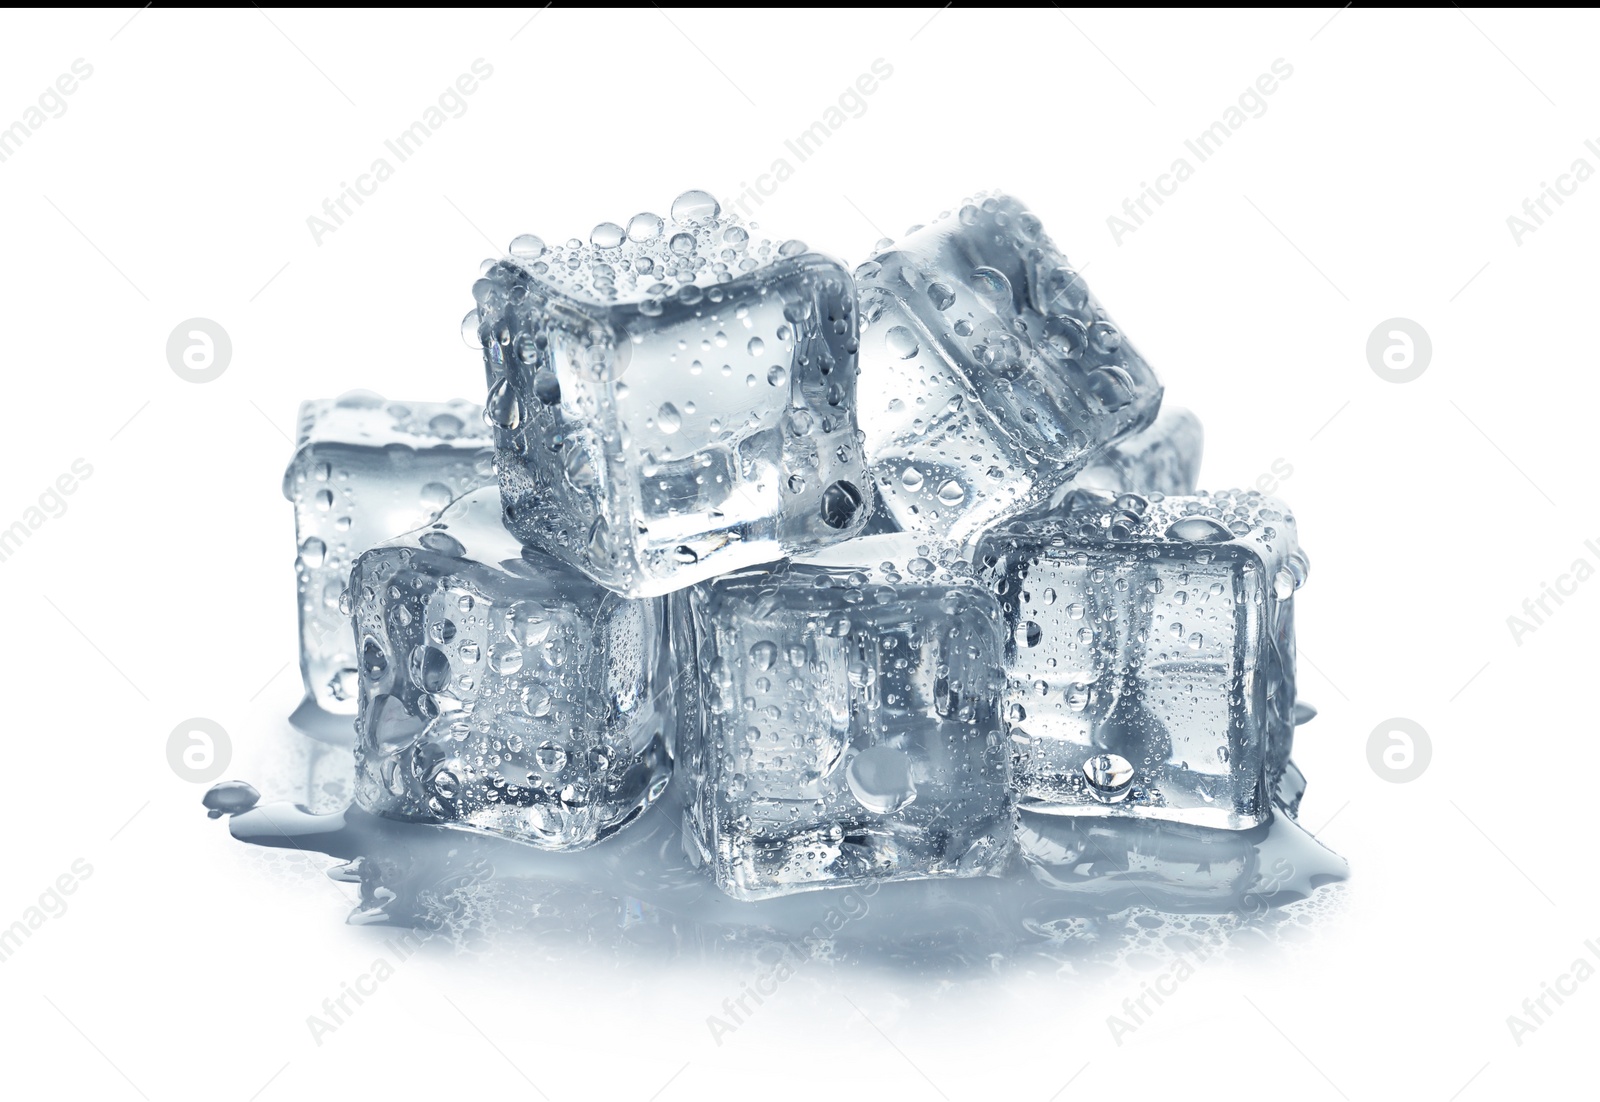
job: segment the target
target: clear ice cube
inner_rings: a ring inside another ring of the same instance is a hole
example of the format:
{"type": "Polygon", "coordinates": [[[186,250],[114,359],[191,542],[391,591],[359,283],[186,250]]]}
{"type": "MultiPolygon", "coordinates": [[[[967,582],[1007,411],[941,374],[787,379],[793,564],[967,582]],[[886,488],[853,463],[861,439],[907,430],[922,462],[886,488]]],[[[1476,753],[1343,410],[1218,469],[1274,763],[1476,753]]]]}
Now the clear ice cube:
{"type": "Polygon", "coordinates": [[[495,431],[507,525],[524,542],[551,550],[618,592],[634,596],[660,595],[709,577],[825,545],[861,532],[874,506],[856,419],[855,286],[842,266],[796,242],[757,241],[705,193],[688,193],[673,204],[671,219],[641,213],[623,227],[604,223],[584,242],[553,248],[526,236],[473,287],[490,391],[487,412],[495,431]]]}
{"type": "Polygon", "coordinates": [[[877,254],[855,271],[861,301],[860,408],[875,483],[901,528],[968,542],[997,521],[1044,502],[1108,444],[1151,424],[1163,393],[1154,373],[1112,322],[1031,214],[1015,198],[999,195],[971,201],[877,254]]]}
{"type": "Polygon", "coordinates": [[[1189,495],[1196,491],[1203,449],[1203,427],[1195,413],[1180,407],[1164,406],[1153,424],[1145,430],[1120,439],[1099,453],[1085,469],[1053,494],[1052,504],[1058,505],[1074,489],[1082,488],[1109,491],[1115,494],[1134,492],[1142,494],[1189,495]]]}
{"type": "Polygon", "coordinates": [[[621,598],[557,559],[519,545],[501,525],[499,491],[488,486],[453,503],[432,525],[362,554],[349,579],[355,639],[360,655],[360,712],[357,722],[357,800],[365,809],[385,816],[482,830],[548,849],[579,849],[611,835],[639,816],[668,786],[672,723],[671,663],[662,600],[621,598]]]}
{"type": "Polygon", "coordinates": [[[767,570],[747,570],[700,584],[672,598],[675,646],[689,714],[680,734],[677,773],[686,801],[685,838],[724,892],[745,901],[849,882],[986,875],[998,871],[1009,855],[1014,821],[1007,748],[1000,713],[1000,608],[964,561],[932,550],[914,536],[892,533],[861,538],[767,570]]]}
{"type": "Polygon", "coordinates": [[[981,540],[976,552],[978,567],[998,593],[1005,613],[1006,704],[1020,803],[1030,811],[1074,815],[1126,815],[1237,829],[1265,821],[1291,749],[1295,704],[1294,593],[1306,576],[1308,562],[1298,547],[1294,517],[1283,504],[1254,492],[1229,491],[1181,497],[1121,495],[1076,490],[1055,510],[1010,522],[981,540]]]}
{"type": "Polygon", "coordinates": [[[301,404],[297,447],[283,478],[283,493],[294,505],[296,531],[300,658],[307,704],[335,716],[353,716],[357,710],[357,662],[347,617],[338,607],[356,557],[373,546],[426,524],[455,497],[494,481],[492,443],[479,406],[465,401],[430,403],[388,401],[373,393],[357,390],[333,400],[313,400],[301,404]]]}

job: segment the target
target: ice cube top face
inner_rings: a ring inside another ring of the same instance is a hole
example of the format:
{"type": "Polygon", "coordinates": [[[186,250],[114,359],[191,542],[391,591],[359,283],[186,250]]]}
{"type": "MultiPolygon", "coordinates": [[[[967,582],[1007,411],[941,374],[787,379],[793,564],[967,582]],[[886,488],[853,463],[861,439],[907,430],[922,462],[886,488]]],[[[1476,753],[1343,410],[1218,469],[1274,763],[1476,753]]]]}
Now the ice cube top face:
{"type": "Polygon", "coordinates": [[[565,563],[520,545],[501,527],[499,492],[491,486],[460,499],[427,528],[374,549],[359,558],[351,577],[355,642],[360,655],[360,712],[357,722],[357,800],[364,808],[386,816],[481,830],[549,849],[576,849],[600,841],[636,818],[666,787],[670,774],[670,663],[660,600],[625,599],[599,586],[565,563]]]}
{"type": "Polygon", "coordinates": [[[1121,439],[1097,454],[1086,468],[1052,494],[1052,503],[1058,506],[1073,489],[1094,489],[1118,494],[1128,492],[1144,494],[1186,495],[1195,493],[1203,450],[1203,428],[1197,416],[1186,409],[1165,405],[1150,428],[1121,439]]]}
{"type": "Polygon", "coordinates": [[[523,541],[558,554],[613,589],[634,596],[662,594],[723,572],[769,561],[855,535],[865,526],[874,505],[855,414],[857,364],[854,286],[842,266],[795,243],[757,242],[707,196],[701,201],[678,200],[671,220],[640,214],[623,227],[598,226],[589,242],[552,248],[525,238],[475,286],[507,524],[523,541]]]}
{"type": "Polygon", "coordinates": [[[1298,548],[1294,518],[1282,504],[1253,492],[1235,491],[1179,497],[1098,494],[1080,489],[1054,511],[1010,522],[978,544],[976,562],[1002,600],[1006,630],[1007,712],[1021,804],[1029,811],[1075,815],[1131,815],[1236,829],[1264,822],[1292,741],[1295,686],[1293,595],[1306,576],[1307,560],[1298,548]]]}
{"type": "Polygon", "coordinates": [[[1045,500],[1108,443],[1150,425],[1159,407],[1162,390],[1151,368],[1123,336],[1044,232],[1038,219],[1010,196],[980,197],[910,233],[856,270],[861,306],[861,416],[876,485],[902,528],[967,541],[994,522],[1045,500]]]}
{"type": "Polygon", "coordinates": [[[1013,806],[1000,709],[1000,608],[964,562],[933,553],[910,535],[869,536],[769,571],[746,571],[701,584],[673,599],[680,620],[680,669],[697,673],[698,714],[681,735],[678,773],[686,792],[686,837],[710,866],[719,888],[748,901],[846,882],[980,875],[997,871],[1010,854],[1013,806]]]}
{"type": "Polygon", "coordinates": [[[336,399],[302,403],[297,448],[284,476],[283,489],[295,512],[301,667],[307,698],[329,713],[353,716],[357,709],[357,655],[352,646],[348,617],[338,609],[355,558],[373,546],[430,522],[453,498],[494,481],[492,442],[479,405],[463,401],[440,403],[392,402],[369,392],[353,392],[336,399]]]}

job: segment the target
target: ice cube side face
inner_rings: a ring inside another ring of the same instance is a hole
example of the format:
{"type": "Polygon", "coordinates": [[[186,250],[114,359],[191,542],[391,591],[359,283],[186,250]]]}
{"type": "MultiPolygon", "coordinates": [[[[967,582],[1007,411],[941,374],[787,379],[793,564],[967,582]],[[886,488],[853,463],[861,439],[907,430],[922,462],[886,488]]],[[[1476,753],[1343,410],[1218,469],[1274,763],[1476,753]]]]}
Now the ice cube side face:
{"type": "Polygon", "coordinates": [[[360,658],[360,711],[357,722],[357,801],[367,810],[390,817],[481,830],[547,849],[579,849],[606,838],[637,818],[665,789],[671,772],[672,694],[662,601],[620,598],[553,557],[523,548],[499,526],[499,491],[489,486],[458,501],[434,525],[363,554],[351,575],[355,642],[360,658]]]}
{"type": "Polygon", "coordinates": [[[890,534],[844,544],[828,565],[799,562],[772,571],[748,571],[698,585],[675,598],[681,669],[698,671],[699,714],[683,727],[677,783],[684,785],[686,845],[696,846],[721,890],[738,899],[752,900],[849,883],[994,874],[1009,857],[1014,826],[1008,755],[1000,717],[1000,609],[982,587],[908,551],[909,537],[890,534]],[[856,562],[840,561],[859,549],[856,562]]]}
{"type": "Polygon", "coordinates": [[[1253,492],[1117,498],[1078,490],[1057,510],[1011,522],[981,542],[976,559],[1002,601],[1006,626],[1007,709],[1020,803],[1028,811],[1071,815],[1143,817],[1240,830],[1264,822],[1291,750],[1295,688],[1293,593],[1306,576],[1307,560],[1298,547],[1293,516],[1282,504],[1253,492]],[[1084,767],[1104,754],[1119,756],[1133,767],[1132,781],[1118,791],[1097,788],[1084,767]]]}
{"type": "Polygon", "coordinates": [[[1084,488],[1119,493],[1132,492],[1143,494],[1188,495],[1196,492],[1204,442],[1203,426],[1197,416],[1187,409],[1165,405],[1150,428],[1118,440],[1098,454],[1087,467],[1052,494],[1052,504],[1059,504],[1072,489],[1084,488]]]}
{"type": "Polygon", "coordinates": [[[352,716],[357,712],[357,656],[352,647],[348,616],[338,608],[355,558],[371,547],[427,523],[456,496],[494,482],[492,443],[480,406],[463,401],[444,403],[391,402],[368,392],[355,392],[333,400],[309,400],[301,405],[297,445],[283,480],[284,495],[295,505],[300,662],[307,700],[330,714],[352,716]]]}
{"type": "Polygon", "coordinates": [[[1110,319],[1031,214],[1013,197],[983,197],[915,231],[856,270],[861,306],[860,405],[874,481],[901,528],[966,542],[1001,520],[1042,503],[1108,445],[1151,424],[1163,393],[1154,372],[1110,319]]]}
{"type": "Polygon", "coordinates": [[[507,526],[524,542],[554,552],[617,592],[635,596],[661,595],[705,578],[852,537],[864,528],[874,506],[856,418],[855,293],[850,277],[838,263],[815,253],[781,256],[724,282],[682,284],[669,296],[606,304],[562,288],[515,261],[502,262],[476,284],[507,526]]]}

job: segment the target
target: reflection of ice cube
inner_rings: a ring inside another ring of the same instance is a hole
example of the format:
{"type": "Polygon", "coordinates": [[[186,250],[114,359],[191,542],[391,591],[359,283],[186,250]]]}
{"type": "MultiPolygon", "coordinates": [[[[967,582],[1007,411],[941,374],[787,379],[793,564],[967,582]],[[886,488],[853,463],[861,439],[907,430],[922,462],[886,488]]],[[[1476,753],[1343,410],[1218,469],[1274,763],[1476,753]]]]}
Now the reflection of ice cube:
{"type": "Polygon", "coordinates": [[[1203,449],[1203,429],[1198,417],[1188,410],[1166,405],[1149,428],[1120,439],[1095,456],[1089,466],[1055,492],[1051,502],[1058,505],[1074,489],[1083,488],[1122,493],[1181,495],[1192,494],[1196,489],[1203,449]]]}
{"type": "Polygon", "coordinates": [[[666,593],[713,575],[817,547],[860,532],[873,507],[856,421],[855,294],[850,277],[837,263],[796,243],[759,242],[701,192],[675,203],[671,221],[641,214],[626,228],[598,226],[588,246],[576,241],[552,250],[534,238],[519,238],[508,257],[476,284],[478,338],[483,342],[507,524],[525,543],[548,549],[617,591],[636,597],[666,593]]]}
{"type": "Polygon", "coordinates": [[[338,607],[355,558],[374,545],[427,523],[454,497],[494,481],[493,458],[481,407],[462,401],[446,403],[389,402],[371,392],[353,392],[334,400],[307,401],[301,406],[298,446],[283,479],[284,494],[295,506],[301,666],[308,702],[327,713],[353,716],[357,709],[357,663],[351,642],[348,618],[338,607]]]}
{"type": "Polygon", "coordinates": [[[429,527],[375,548],[359,558],[350,580],[360,664],[360,714],[357,723],[357,802],[385,816],[481,829],[554,850],[583,847],[608,836],[638,816],[665,789],[670,768],[667,746],[672,719],[668,653],[660,601],[620,598],[556,559],[519,546],[501,526],[499,493],[490,486],[459,499],[429,527]]]}
{"type": "Polygon", "coordinates": [[[1007,715],[1019,759],[1017,784],[1026,808],[1079,815],[1135,815],[1232,829],[1261,822],[1287,763],[1293,732],[1295,677],[1292,597],[1306,576],[1307,560],[1298,548],[1294,518],[1282,504],[1254,492],[1201,493],[1190,497],[1111,495],[1078,490],[1057,509],[1005,525],[981,541],[976,560],[1000,593],[1006,616],[1007,715]],[[1106,780],[1121,776],[1119,762],[1133,767],[1126,790],[1106,780]]]}
{"type": "Polygon", "coordinates": [[[752,900],[841,882],[979,875],[997,871],[1009,852],[1012,815],[1008,755],[999,714],[1000,611],[960,560],[945,561],[909,535],[887,534],[857,539],[795,562],[714,579],[673,598],[678,664],[698,704],[681,737],[678,774],[686,789],[686,827],[723,891],[752,900]]]}
{"type": "Polygon", "coordinates": [[[1153,371],[1118,331],[1032,215],[1012,197],[994,196],[963,205],[875,256],[855,272],[861,296],[860,404],[874,480],[900,527],[967,541],[995,522],[1045,500],[1109,443],[1152,423],[1162,391],[1153,371]]]}

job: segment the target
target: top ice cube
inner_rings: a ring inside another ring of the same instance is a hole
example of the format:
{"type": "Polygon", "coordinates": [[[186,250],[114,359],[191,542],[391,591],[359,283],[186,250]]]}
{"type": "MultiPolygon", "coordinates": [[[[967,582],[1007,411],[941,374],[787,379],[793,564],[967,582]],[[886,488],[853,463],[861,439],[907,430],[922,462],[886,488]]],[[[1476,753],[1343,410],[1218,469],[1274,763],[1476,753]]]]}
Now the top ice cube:
{"type": "Polygon", "coordinates": [[[888,508],[902,528],[966,542],[998,521],[1046,500],[1111,442],[1151,425],[1163,394],[1154,372],[1124,338],[1031,214],[1014,197],[982,195],[878,254],[855,270],[861,301],[861,415],[873,476],[888,508]]]}
{"type": "Polygon", "coordinates": [[[854,285],[842,266],[797,242],[760,242],[704,192],[688,192],[673,203],[669,220],[649,213],[595,227],[587,244],[575,239],[554,249],[527,235],[473,287],[489,385],[486,418],[494,425],[506,525],[522,542],[554,552],[618,593],[637,597],[663,594],[721,573],[774,560],[855,535],[866,525],[873,504],[855,412],[857,366],[854,285]]]}

